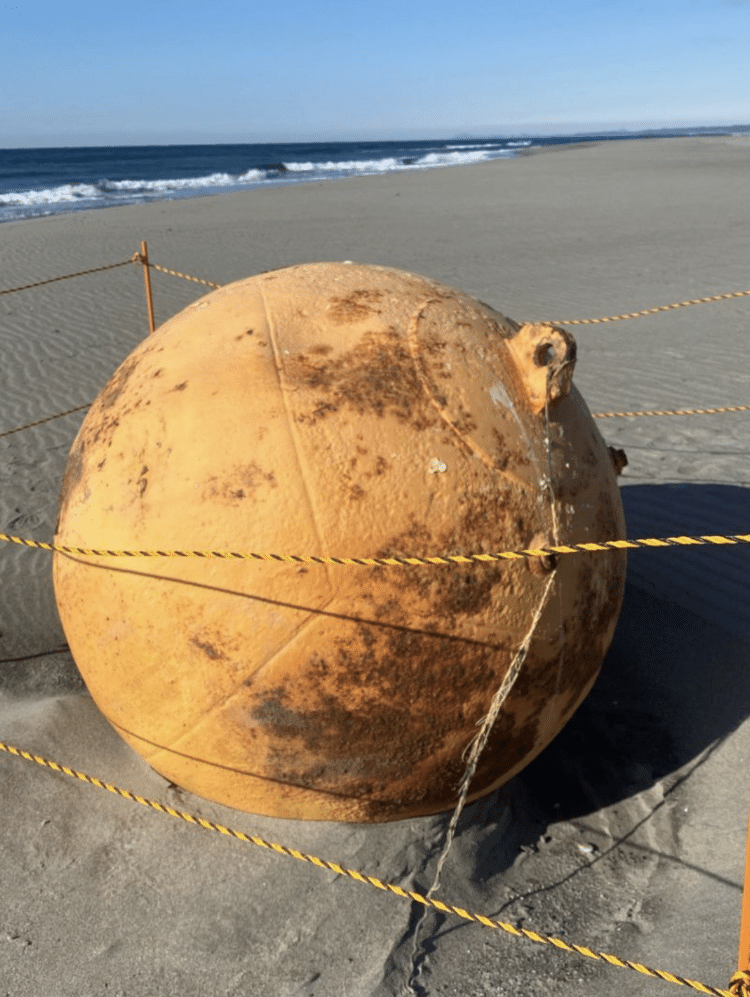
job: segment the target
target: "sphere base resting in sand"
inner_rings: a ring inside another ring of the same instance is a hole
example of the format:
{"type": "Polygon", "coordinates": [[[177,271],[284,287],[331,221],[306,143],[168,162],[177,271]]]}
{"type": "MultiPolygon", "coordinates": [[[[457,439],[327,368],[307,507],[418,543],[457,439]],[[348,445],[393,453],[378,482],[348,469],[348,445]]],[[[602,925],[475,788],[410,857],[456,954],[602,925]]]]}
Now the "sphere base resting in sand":
{"type": "MultiPolygon", "coordinates": [[[[350,557],[460,555],[624,537],[623,514],[610,456],[572,380],[576,344],[568,332],[547,326],[520,325],[467,296],[430,279],[382,267],[326,263],[266,273],[215,290],[168,321],[123,361],[89,411],[71,450],[62,491],[56,542],[102,549],[201,549],[350,557]]],[[[423,566],[363,567],[229,560],[55,556],[54,577],[59,610],[74,658],[97,705],[126,741],[166,778],[208,799],[277,817],[378,822],[437,812],[455,805],[465,752],[537,614],[522,670],[489,736],[468,799],[487,794],[526,765],[559,731],[591,688],[613,635],[624,586],[625,553],[615,552],[539,560],[423,566]]]]}

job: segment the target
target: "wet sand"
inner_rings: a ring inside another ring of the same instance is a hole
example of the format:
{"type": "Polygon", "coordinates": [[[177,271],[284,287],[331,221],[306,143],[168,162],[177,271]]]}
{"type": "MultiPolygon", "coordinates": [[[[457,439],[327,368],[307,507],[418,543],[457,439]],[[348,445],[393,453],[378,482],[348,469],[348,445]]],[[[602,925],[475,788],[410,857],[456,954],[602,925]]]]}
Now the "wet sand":
{"type": "MultiPolygon", "coordinates": [[[[631,552],[625,603],[613,645],[596,688],[558,739],[510,785],[464,812],[439,895],[460,906],[724,988],[735,966],[748,798],[750,597],[747,548],[631,552]]],[[[594,318],[750,287],[750,139],[698,138],[603,143],[458,168],[360,178],[78,213],[0,225],[1,288],[129,258],[145,238],[153,261],[221,283],[305,261],[346,259],[411,269],[463,289],[517,320],[594,318]]],[[[16,758],[0,755],[0,982],[12,997],[183,994],[380,997],[401,993],[410,969],[415,912],[410,903],[299,862],[189,826],[16,758]]],[[[277,821],[227,810],[171,787],[135,756],[98,714],[76,673],[55,609],[49,553],[2,545],[0,556],[0,738],[145,795],[416,890],[428,887],[448,816],[369,826],[277,821]]],[[[147,330],[141,272],[130,266],[0,298],[0,432],[91,400],[147,330]]],[[[750,405],[749,296],[616,323],[570,326],[580,345],[575,381],[593,411],[750,405]]],[[[598,424],[608,443],[625,449],[630,461],[620,481],[630,537],[749,531],[748,413],[676,418],[606,419],[598,424]]],[[[431,915],[417,992],[441,997],[513,995],[668,992],[669,985],[447,917],[431,915]]],[[[65,459],[83,412],[0,440],[0,531],[43,540],[52,538],[65,459]]],[[[197,285],[153,274],[157,323],[205,293],[197,285]]]]}

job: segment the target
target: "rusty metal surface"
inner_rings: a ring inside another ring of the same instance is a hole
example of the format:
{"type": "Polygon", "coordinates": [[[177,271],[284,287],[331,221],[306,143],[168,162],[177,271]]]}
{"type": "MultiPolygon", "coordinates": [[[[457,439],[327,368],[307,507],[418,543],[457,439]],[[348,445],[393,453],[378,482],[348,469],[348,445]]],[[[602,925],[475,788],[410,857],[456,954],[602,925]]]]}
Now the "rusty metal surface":
{"type": "MultiPolygon", "coordinates": [[[[319,263],[267,273],[215,291],[171,319],[131,353],[98,397],[73,445],[61,497],[57,541],[106,547],[213,546],[366,556],[461,553],[533,546],[543,539],[584,542],[625,536],[613,462],[572,380],[576,344],[569,333],[547,326],[520,326],[477,301],[426,278],[378,267],[319,263]]],[[[75,659],[100,710],[154,767],[177,784],[234,807],[289,818],[382,821],[441,811],[455,802],[465,751],[533,617],[551,571],[555,578],[522,671],[480,761],[470,799],[491,791],[538,754],[573,713],[594,681],[614,631],[624,584],[625,554],[579,555],[555,564],[346,569],[270,564],[178,562],[122,566],[56,555],[54,573],[59,610],[75,659]]]]}

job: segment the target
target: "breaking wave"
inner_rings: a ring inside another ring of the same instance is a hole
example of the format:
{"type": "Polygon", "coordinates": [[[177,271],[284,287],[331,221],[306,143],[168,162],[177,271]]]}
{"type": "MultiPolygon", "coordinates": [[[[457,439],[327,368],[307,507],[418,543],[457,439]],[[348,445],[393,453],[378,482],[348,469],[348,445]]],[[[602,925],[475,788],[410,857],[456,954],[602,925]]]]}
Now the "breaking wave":
{"type": "MultiPolygon", "coordinates": [[[[89,169],[119,167],[121,177],[34,185],[9,177],[0,187],[0,221],[30,217],[81,208],[102,207],[153,200],[192,197],[255,187],[403,171],[467,165],[488,160],[513,157],[517,150],[510,147],[531,143],[497,140],[493,142],[443,143],[374,143],[348,146],[351,151],[376,153],[346,158],[344,146],[293,146],[277,147],[282,154],[278,160],[261,159],[262,151],[273,147],[237,147],[233,157],[239,161],[245,153],[245,166],[237,171],[222,170],[200,173],[187,155],[182,161],[173,159],[171,164],[178,169],[182,165],[198,174],[150,179],[135,172],[129,177],[126,170],[148,167],[143,173],[159,170],[158,146],[154,148],[151,158],[135,162],[102,161],[100,151],[98,162],[93,154],[89,169]],[[335,155],[315,157],[314,153],[329,152],[335,155]],[[306,151],[314,154],[308,158],[302,154],[306,151]]],[[[50,158],[49,178],[59,179],[60,171],[55,177],[53,150],[43,150],[50,158]]],[[[85,160],[79,160],[75,167],[79,177],[84,173],[85,160]]]]}

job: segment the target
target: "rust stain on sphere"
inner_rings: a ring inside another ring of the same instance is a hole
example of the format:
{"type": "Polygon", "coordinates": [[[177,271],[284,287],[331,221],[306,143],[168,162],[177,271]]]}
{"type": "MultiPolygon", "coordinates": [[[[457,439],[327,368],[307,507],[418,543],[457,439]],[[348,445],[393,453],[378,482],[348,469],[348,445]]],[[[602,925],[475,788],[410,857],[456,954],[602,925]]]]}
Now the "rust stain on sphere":
{"type": "MultiPolygon", "coordinates": [[[[294,267],[243,280],[215,291],[172,318],[136,349],[117,370],[88,413],[71,451],[61,496],[57,542],[98,548],[230,550],[363,557],[485,553],[555,541],[592,541],[624,537],[623,516],[611,458],[572,380],[576,344],[568,332],[544,326],[521,326],[458,291],[415,275],[381,267],[329,263],[294,267]]],[[[216,560],[83,558],[55,555],[54,578],[59,610],[73,655],[96,703],[123,737],[166,778],[209,799],[271,816],[354,821],[383,821],[436,812],[454,805],[464,764],[461,759],[547,592],[524,665],[481,758],[469,799],[480,797],[511,777],[553,738],[589,691],[611,640],[622,599],[626,555],[616,552],[514,563],[369,568],[216,560]]]]}

